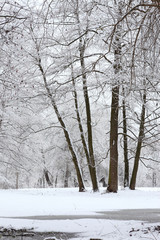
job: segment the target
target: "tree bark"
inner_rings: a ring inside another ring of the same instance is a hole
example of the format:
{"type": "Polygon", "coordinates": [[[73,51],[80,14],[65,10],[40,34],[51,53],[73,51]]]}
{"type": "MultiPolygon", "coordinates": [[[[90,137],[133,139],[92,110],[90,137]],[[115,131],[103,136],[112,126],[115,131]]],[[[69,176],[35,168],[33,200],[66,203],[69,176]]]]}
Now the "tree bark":
{"type": "Polygon", "coordinates": [[[125,99],[124,86],[122,90],[123,94],[122,108],[123,112],[123,142],[124,158],[124,187],[129,187],[129,167],[128,154],[128,150],[127,133],[127,127],[126,110],[126,104],[125,99]]]}
{"type": "Polygon", "coordinates": [[[138,169],[140,157],[142,146],[144,136],[145,122],[145,117],[146,105],[145,107],[146,103],[146,92],[144,92],[143,97],[143,103],[142,107],[141,116],[139,132],[138,141],[136,151],[133,170],[132,173],[132,175],[130,183],[130,188],[131,190],[135,190],[137,174],[138,173],[138,169]]]}
{"type": "Polygon", "coordinates": [[[110,158],[109,175],[107,191],[116,193],[118,189],[118,117],[119,99],[119,86],[117,86],[112,88],[112,97],[111,110],[111,114],[110,139],[110,158]]]}

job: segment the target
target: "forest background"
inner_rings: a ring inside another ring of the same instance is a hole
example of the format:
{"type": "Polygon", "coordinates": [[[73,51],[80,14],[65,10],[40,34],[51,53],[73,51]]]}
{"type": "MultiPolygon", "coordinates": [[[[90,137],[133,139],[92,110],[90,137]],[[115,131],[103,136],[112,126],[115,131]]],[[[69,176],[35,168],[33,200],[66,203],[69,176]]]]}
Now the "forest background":
{"type": "Polygon", "coordinates": [[[117,192],[119,185],[133,189],[137,186],[160,186],[159,139],[160,135],[159,122],[160,112],[159,99],[160,83],[159,79],[160,47],[159,31],[160,13],[160,1],[96,0],[67,0],[57,1],[49,0],[29,1],[17,0],[2,0],[0,4],[0,90],[1,94],[0,105],[0,180],[1,188],[48,187],[79,187],[79,191],[84,191],[86,186],[92,186],[93,191],[97,191],[101,181],[109,192],[117,192]]]}

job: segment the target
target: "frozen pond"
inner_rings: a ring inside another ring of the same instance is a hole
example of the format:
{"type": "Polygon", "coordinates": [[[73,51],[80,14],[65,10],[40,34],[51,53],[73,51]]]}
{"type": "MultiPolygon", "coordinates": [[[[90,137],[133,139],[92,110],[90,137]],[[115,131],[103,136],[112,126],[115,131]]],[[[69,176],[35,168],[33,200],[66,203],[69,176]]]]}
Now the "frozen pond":
{"type": "Polygon", "coordinates": [[[72,233],[66,233],[54,232],[44,233],[46,232],[41,233],[37,232],[23,234],[22,233],[20,237],[20,235],[19,231],[18,233],[14,233],[13,236],[8,236],[6,232],[5,235],[7,236],[3,236],[2,232],[0,235],[0,239],[3,240],[14,240],[12,239],[21,240],[50,240],[59,239],[63,240],[64,238],[64,240],[69,239],[76,238],[76,234],[72,233]]]}

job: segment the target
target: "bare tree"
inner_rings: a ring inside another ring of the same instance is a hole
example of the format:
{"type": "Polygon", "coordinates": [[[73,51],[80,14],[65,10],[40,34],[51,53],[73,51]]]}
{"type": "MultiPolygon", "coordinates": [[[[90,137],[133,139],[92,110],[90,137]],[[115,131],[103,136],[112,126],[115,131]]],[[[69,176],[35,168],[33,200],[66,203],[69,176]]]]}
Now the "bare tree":
{"type": "MultiPolygon", "coordinates": [[[[126,7],[114,26],[113,31],[111,37],[111,42],[113,45],[113,41],[117,35],[117,27],[123,25],[123,31],[125,31],[125,36],[131,33],[129,40],[132,51],[130,57],[126,53],[126,57],[130,62],[130,66],[129,71],[131,72],[130,81],[130,92],[137,90],[142,88],[137,86],[137,80],[136,80],[139,76],[139,71],[143,72],[144,62],[141,57],[141,61],[138,59],[141,55],[141,51],[145,50],[149,53],[150,49],[156,52],[155,48],[159,41],[159,28],[157,24],[160,15],[159,12],[159,1],[139,1],[139,3],[130,1],[126,2],[126,7]],[[137,27],[138,28],[132,29],[133,25],[132,25],[134,20],[137,27]],[[136,33],[133,38],[132,32],[136,33]],[[130,20],[132,16],[132,21],[130,20]],[[134,17],[138,16],[139,18],[134,17]],[[139,67],[138,69],[137,64],[139,67]]],[[[145,121],[146,107],[146,103],[147,89],[146,92],[142,93],[141,92],[143,101],[141,113],[141,117],[139,121],[139,135],[137,138],[137,146],[134,158],[135,158],[135,162],[130,185],[131,190],[135,188],[135,184],[138,168],[138,164],[141,158],[140,156],[141,152],[142,144],[144,140],[145,133],[145,127],[144,123],[145,121]]],[[[127,118],[125,108],[125,98],[123,101],[123,128],[124,144],[125,168],[125,173],[127,173],[125,176],[127,183],[129,174],[128,169],[128,161],[129,159],[128,154],[130,148],[127,143],[127,131],[132,132],[132,130],[128,129],[126,120],[127,118]]],[[[156,79],[152,81],[147,76],[147,82],[152,85],[153,89],[157,92],[156,87],[156,79]]],[[[154,64],[148,60],[144,60],[153,67],[155,62],[152,57],[154,64]]],[[[128,89],[128,81],[126,86],[128,89]]],[[[115,150],[114,152],[116,156],[117,155],[115,150]]],[[[142,76],[145,78],[146,75],[142,76]]],[[[143,86],[142,89],[143,92],[143,86]]],[[[116,166],[116,160],[115,163],[116,166]]]]}
{"type": "Polygon", "coordinates": [[[56,115],[61,126],[63,130],[68,147],[72,157],[72,160],[74,164],[77,175],[77,179],[79,184],[79,191],[82,192],[85,190],[85,189],[81,172],[77,157],[73,147],[73,145],[70,138],[69,134],[64,122],[58,109],[58,107],[54,99],[53,94],[52,94],[47,82],[46,76],[41,63],[41,59],[40,57],[38,61],[38,65],[40,72],[41,72],[44,83],[45,89],[46,87],[47,94],[50,100],[56,115]]]}
{"type": "MultiPolygon", "coordinates": [[[[96,173],[96,167],[94,154],[93,145],[92,123],[91,114],[91,110],[89,96],[87,82],[87,77],[85,63],[85,52],[87,35],[88,29],[88,25],[87,25],[85,30],[85,34],[81,32],[81,31],[80,27],[78,27],[79,47],[80,61],[81,71],[83,86],[83,92],[85,103],[87,123],[88,144],[88,154],[87,152],[87,148],[86,143],[85,145],[83,140],[83,144],[86,155],[88,165],[91,179],[93,188],[93,191],[98,191],[98,185],[96,173]],[[84,35],[84,37],[81,36],[84,35]]],[[[76,0],[76,15],[78,26],[80,26],[79,9],[79,0],[76,0]]]]}
{"type": "MultiPolygon", "coordinates": [[[[110,131],[110,164],[109,175],[107,191],[110,192],[117,192],[118,190],[118,121],[119,101],[119,97],[120,81],[119,81],[121,69],[122,69],[121,62],[121,25],[119,24],[116,29],[113,43],[114,55],[114,71],[115,75],[114,78],[114,82],[112,86],[112,95],[111,110],[110,131]]],[[[116,3],[115,1],[115,6],[118,10],[117,11],[118,18],[120,18],[122,14],[122,1],[117,1],[116,3]]]]}

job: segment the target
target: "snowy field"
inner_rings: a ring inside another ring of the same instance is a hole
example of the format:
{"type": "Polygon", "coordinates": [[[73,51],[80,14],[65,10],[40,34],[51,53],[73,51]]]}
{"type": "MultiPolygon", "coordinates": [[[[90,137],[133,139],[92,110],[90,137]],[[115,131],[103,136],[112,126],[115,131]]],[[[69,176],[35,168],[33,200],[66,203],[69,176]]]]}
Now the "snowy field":
{"type": "Polygon", "coordinates": [[[40,232],[45,231],[77,233],[77,239],[84,239],[97,238],[109,240],[113,239],[120,240],[127,240],[131,239],[135,240],[139,239],[143,240],[156,239],[160,240],[160,233],[157,231],[153,231],[154,227],[160,225],[160,218],[158,223],[150,223],[143,221],[136,221],[132,220],[128,221],[111,220],[101,219],[98,218],[99,212],[127,209],[160,209],[160,188],[139,188],[135,191],[125,190],[119,190],[118,194],[111,193],[103,194],[104,189],[100,189],[100,192],[94,193],[89,189],[84,193],[79,193],[77,189],[32,189],[10,190],[0,190],[0,227],[5,227],[9,228],[12,227],[17,229],[22,228],[34,228],[34,230],[40,232]],[[55,215],[60,216],[67,215],[67,216],[72,215],[95,216],[95,218],[89,218],[57,220],[44,220],[10,218],[13,217],[42,216],[47,216],[55,215]]]}

